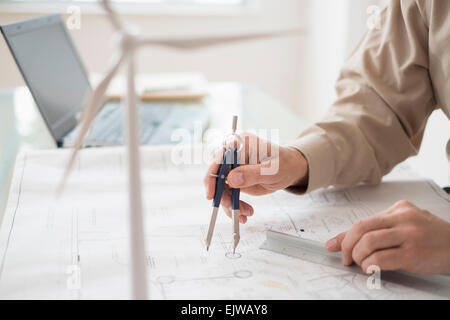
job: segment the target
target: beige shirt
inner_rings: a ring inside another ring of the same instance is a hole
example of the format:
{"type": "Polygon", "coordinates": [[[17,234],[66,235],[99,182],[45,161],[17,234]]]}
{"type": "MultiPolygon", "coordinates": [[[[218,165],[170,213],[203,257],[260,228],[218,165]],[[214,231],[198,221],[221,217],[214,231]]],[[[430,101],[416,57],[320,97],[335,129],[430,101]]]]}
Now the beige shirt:
{"type": "Polygon", "coordinates": [[[338,97],[323,120],[304,131],[293,146],[303,153],[309,164],[309,184],[306,191],[309,192],[318,188],[333,185],[353,185],[361,182],[375,184],[396,165],[410,156],[417,154],[422,138],[424,128],[431,113],[437,108],[441,108],[450,119],[450,0],[394,0],[381,12],[381,28],[369,31],[346,63],[342,70],[336,86],[338,97]]]}

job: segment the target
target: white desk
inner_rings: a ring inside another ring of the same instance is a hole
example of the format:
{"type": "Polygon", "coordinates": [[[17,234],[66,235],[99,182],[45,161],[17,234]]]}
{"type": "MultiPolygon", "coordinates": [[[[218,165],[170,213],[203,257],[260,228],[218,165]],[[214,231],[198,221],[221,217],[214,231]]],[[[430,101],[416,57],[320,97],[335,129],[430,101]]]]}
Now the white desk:
{"type": "MultiPolygon", "coordinates": [[[[210,209],[210,202],[204,200],[201,180],[204,174],[204,166],[171,166],[163,159],[170,159],[171,150],[157,150],[152,148],[143,153],[147,167],[147,208],[152,208],[147,217],[152,222],[148,234],[150,253],[147,259],[152,277],[151,286],[152,298],[255,298],[259,299],[288,298],[322,299],[327,298],[373,298],[377,299],[398,298],[435,298],[416,289],[385,285],[381,291],[371,291],[366,285],[366,276],[358,276],[354,274],[271,253],[258,249],[267,226],[279,225],[280,230],[297,230],[299,225],[315,232],[319,221],[325,221],[322,229],[334,234],[348,229],[356,218],[377,212],[387,205],[373,200],[369,211],[367,204],[352,203],[352,211],[341,205],[361,196],[346,197],[330,189],[330,194],[323,195],[322,191],[302,197],[281,192],[269,197],[259,197],[251,200],[259,212],[243,229],[240,249],[245,259],[230,261],[226,255],[230,224],[223,214],[216,229],[215,246],[208,254],[204,249],[205,215],[210,209]],[[179,186],[177,202],[169,196],[175,186],[179,186]],[[320,211],[324,204],[330,206],[320,211]],[[205,277],[212,282],[205,283],[205,277]]],[[[58,169],[63,160],[61,152],[46,153],[46,162],[38,157],[33,170],[20,172],[37,172],[30,194],[34,196],[28,207],[13,200],[14,214],[6,216],[3,223],[12,233],[1,234],[8,251],[1,288],[4,297],[36,297],[82,299],[99,298],[125,298],[129,288],[127,265],[128,250],[121,229],[124,225],[120,219],[126,210],[122,205],[126,188],[123,184],[122,155],[112,148],[84,150],[91,161],[85,157],[79,173],[81,177],[91,177],[91,181],[72,179],[73,187],[82,193],[67,193],[74,197],[63,203],[55,203],[48,190],[57,185],[58,169]],[[66,281],[69,277],[67,266],[83,269],[82,289],[69,287],[66,281]],[[104,185],[99,185],[105,174],[114,180],[104,185]],[[8,249],[9,237],[13,234],[14,245],[8,249]],[[120,200],[121,205],[112,204],[111,199],[120,200]],[[86,186],[91,196],[91,201],[86,196],[86,186]],[[92,168],[86,175],[83,168],[92,168]],[[33,191],[42,190],[40,196],[33,191]],[[92,203],[101,204],[91,208],[92,203]]],[[[292,112],[258,90],[233,84],[220,84],[212,87],[212,126],[220,129],[229,127],[229,119],[232,113],[240,114],[242,128],[281,128],[280,139],[293,138],[302,128],[300,121],[292,112]]],[[[9,132],[3,135],[2,146],[12,146],[4,157],[4,171],[9,175],[7,163],[11,164],[19,148],[55,148],[39,116],[27,118],[25,100],[15,102],[10,94],[5,94],[2,106],[9,132]],[[14,117],[10,107],[15,105],[20,108],[17,126],[12,125],[14,117]]],[[[448,209],[434,202],[423,202],[424,206],[448,216],[448,209]]],[[[389,190],[389,185],[384,184],[382,198],[392,204],[398,196],[389,190]]],[[[22,182],[30,180],[16,178],[10,195],[19,199],[22,182]]],[[[372,195],[377,187],[362,187],[366,194],[372,195]]],[[[410,195],[410,189],[394,187],[405,193],[401,197],[410,195]]],[[[331,234],[321,234],[321,242],[329,238],[331,234]]],[[[25,159],[17,163],[25,168],[25,159]]],[[[28,163],[32,163],[32,157],[28,157],[28,163]]],[[[30,104],[31,111],[36,109],[30,104]]]]}

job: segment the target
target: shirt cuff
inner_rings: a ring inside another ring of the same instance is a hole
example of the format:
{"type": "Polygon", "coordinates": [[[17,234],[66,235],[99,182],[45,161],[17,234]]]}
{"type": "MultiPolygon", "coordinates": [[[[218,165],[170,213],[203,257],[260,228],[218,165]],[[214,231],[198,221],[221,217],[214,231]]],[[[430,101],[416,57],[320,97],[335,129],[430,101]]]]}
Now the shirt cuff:
{"type": "Polygon", "coordinates": [[[296,149],[302,153],[308,162],[309,174],[308,184],[306,188],[301,186],[292,186],[286,189],[287,191],[298,194],[303,194],[308,193],[320,188],[330,186],[332,183],[335,172],[335,166],[334,162],[335,156],[335,149],[333,145],[326,136],[320,135],[312,134],[304,136],[289,144],[289,146],[296,149]]]}

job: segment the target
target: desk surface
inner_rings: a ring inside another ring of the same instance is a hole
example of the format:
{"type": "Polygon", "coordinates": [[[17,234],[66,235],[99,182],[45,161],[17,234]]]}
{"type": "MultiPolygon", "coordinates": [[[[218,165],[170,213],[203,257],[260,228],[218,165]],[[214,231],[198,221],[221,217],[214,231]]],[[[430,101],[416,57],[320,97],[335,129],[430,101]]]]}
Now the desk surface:
{"type": "MultiPolygon", "coordinates": [[[[377,201],[371,203],[372,207],[352,205],[354,211],[341,206],[341,202],[362,197],[345,197],[334,192],[325,196],[320,192],[300,198],[287,193],[254,199],[258,212],[258,219],[253,219],[245,228],[239,249],[247,259],[229,262],[226,244],[230,226],[228,219],[217,226],[213,254],[205,252],[201,241],[204,237],[204,213],[210,210],[210,202],[203,199],[202,188],[203,167],[195,169],[190,164],[184,175],[181,196],[173,207],[173,199],[167,196],[179,182],[179,169],[163,172],[152,160],[143,162],[152,170],[151,179],[144,180],[158,186],[144,196],[148,208],[156,204],[151,216],[153,228],[157,227],[154,222],[159,219],[160,227],[151,232],[152,255],[148,259],[152,269],[152,297],[159,298],[287,298],[327,299],[334,298],[432,298],[416,288],[402,288],[385,285],[381,291],[368,291],[366,278],[316,265],[259,250],[257,246],[267,225],[273,225],[274,212],[280,219],[279,226],[283,231],[293,221],[290,214],[303,214],[287,230],[295,230],[297,225],[309,230],[318,225],[317,221],[324,221],[324,231],[332,223],[339,226],[339,232],[348,229],[354,219],[336,219],[336,211],[359,217],[377,212],[387,206],[377,201]],[[328,215],[325,220],[314,207],[332,199],[324,213],[328,215]],[[169,270],[168,267],[180,266],[180,270],[169,270]],[[186,214],[186,207],[197,215],[186,214]],[[211,281],[205,285],[205,274],[211,281]],[[199,223],[192,224],[195,216],[199,223]],[[202,270],[205,260],[209,264],[202,270]],[[174,215],[167,215],[169,208],[174,215]],[[183,228],[174,228],[175,223],[183,228]]],[[[12,247],[5,265],[0,295],[4,297],[91,298],[106,297],[123,298],[128,289],[126,266],[129,255],[121,233],[106,235],[101,227],[125,226],[119,219],[126,209],[111,204],[110,198],[116,200],[124,196],[123,177],[119,174],[107,175],[115,181],[107,186],[117,186],[100,202],[102,206],[91,210],[90,205],[97,202],[106,187],[98,184],[103,180],[91,174],[105,175],[102,170],[107,163],[114,168],[123,161],[109,161],[113,158],[108,153],[103,161],[98,161],[98,152],[117,152],[107,148],[85,150],[98,165],[94,168],[85,158],[83,162],[92,172],[79,172],[82,177],[93,177],[93,183],[75,183],[74,188],[83,191],[81,197],[70,199],[77,207],[56,203],[42,186],[42,176],[49,177],[45,182],[47,188],[51,179],[53,187],[57,185],[57,167],[51,164],[56,158],[51,155],[45,163],[48,171],[43,171],[39,161],[39,174],[34,176],[35,181],[23,180],[44,194],[47,199],[38,194],[27,203],[21,202],[19,215],[6,215],[4,227],[15,221],[14,238],[19,247],[12,247]],[[83,277],[86,281],[82,291],[78,288],[66,287],[67,274],[74,267],[80,268],[79,261],[83,261],[83,277]],[[91,189],[89,193],[96,201],[86,201],[84,188],[88,185],[91,189]],[[38,250],[30,250],[30,244],[37,244],[38,250]],[[90,213],[85,215],[78,219],[78,212],[90,213]],[[54,252],[55,244],[64,250],[54,252]],[[27,287],[26,291],[15,290],[27,287]],[[98,193],[91,193],[94,187],[98,193]],[[47,279],[57,279],[51,283],[47,279]]],[[[228,130],[230,114],[237,113],[241,118],[241,128],[281,128],[280,139],[290,139],[303,128],[299,119],[288,109],[258,90],[233,84],[222,84],[213,87],[211,91],[213,110],[211,126],[228,130]]],[[[2,193],[7,193],[11,171],[10,167],[18,150],[25,148],[55,148],[42,121],[25,90],[0,94],[0,119],[5,119],[0,129],[3,178],[2,193]]],[[[448,217],[448,208],[434,202],[422,204],[433,212],[441,212],[448,217]]],[[[162,150],[146,153],[147,159],[169,159],[170,149],[165,157],[162,150]]],[[[397,195],[385,188],[384,200],[392,203],[397,195]]],[[[11,193],[19,198],[22,182],[14,183],[11,193]]],[[[374,187],[362,187],[372,196],[374,187]]],[[[405,192],[406,188],[398,188],[395,184],[396,190],[405,192]]],[[[331,237],[327,233],[322,240],[331,237]]],[[[334,235],[338,229],[332,229],[334,235]]],[[[163,163],[164,168],[170,167],[163,163]]]]}
{"type": "MultiPolygon", "coordinates": [[[[240,118],[240,130],[263,129],[279,129],[279,137],[281,141],[295,138],[305,125],[298,116],[292,110],[261,90],[248,85],[241,85],[237,83],[212,83],[210,87],[211,122],[209,127],[227,131],[230,125],[229,120],[233,114],[238,114],[240,118]]],[[[27,88],[22,87],[13,89],[4,89],[0,91],[0,223],[2,219],[12,173],[13,163],[19,150],[28,149],[54,149],[56,146],[27,88]]]]}
{"type": "MultiPolygon", "coordinates": [[[[411,200],[442,218],[450,221],[450,199],[436,186],[420,179],[407,170],[397,171],[379,186],[361,186],[349,189],[323,189],[307,195],[299,196],[285,192],[279,192],[263,197],[250,197],[243,194],[242,199],[255,207],[255,216],[241,227],[241,239],[236,256],[231,254],[232,246],[231,222],[220,209],[210,250],[206,251],[204,245],[212,203],[204,198],[204,164],[190,160],[204,152],[203,148],[195,149],[189,146],[172,148],[166,147],[142,147],[142,172],[147,285],[152,299],[362,299],[433,299],[450,298],[450,279],[404,279],[383,274],[381,286],[375,290],[367,284],[368,278],[352,269],[318,260],[308,252],[303,252],[300,260],[259,248],[266,238],[266,229],[270,229],[323,243],[328,239],[350,228],[353,223],[386,208],[400,198],[411,200]]],[[[55,202],[54,191],[58,187],[61,171],[70,150],[28,151],[17,158],[17,172],[11,185],[10,200],[0,233],[0,299],[130,299],[130,253],[127,208],[127,173],[124,148],[91,148],[81,151],[77,166],[66,186],[64,195],[55,202]]]]}

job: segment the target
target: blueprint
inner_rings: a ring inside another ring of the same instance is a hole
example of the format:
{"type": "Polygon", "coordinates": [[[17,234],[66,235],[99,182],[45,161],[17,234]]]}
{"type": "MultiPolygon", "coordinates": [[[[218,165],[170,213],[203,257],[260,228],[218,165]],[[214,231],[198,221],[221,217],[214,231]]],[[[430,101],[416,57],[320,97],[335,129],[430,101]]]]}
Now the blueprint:
{"type": "MultiPolygon", "coordinates": [[[[370,289],[367,285],[367,276],[349,271],[341,270],[259,249],[265,238],[265,231],[271,229],[323,242],[348,228],[357,220],[387,208],[400,199],[405,199],[429,210],[444,219],[450,220],[450,198],[433,183],[422,179],[400,166],[380,186],[361,186],[350,189],[326,189],[302,197],[282,191],[265,197],[241,196],[255,207],[255,215],[241,229],[241,241],[236,255],[231,254],[231,221],[221,211],[210,249],[207,253],[204,244],[211,211],[211,203],[204,198],[203,179],[206,165],[173,162],[174,152],[185,152],[167,147],[147,147],[142,149],[146,251],[149,292],[152,299],[413,299],[444,298],[432,292],[419,290],[412,284],[398,284],[383,281],[380,289],[370,289]]],[[[0,231],[0,299],[129,299],[131,295],[130,280],[130,252],[129,248],[126,156],[123,148],[83,149],[62,196],[57,198],[55,193],[69,155],[69,150],[25,151],[18,156],[6,210],[0,231]]]]}

